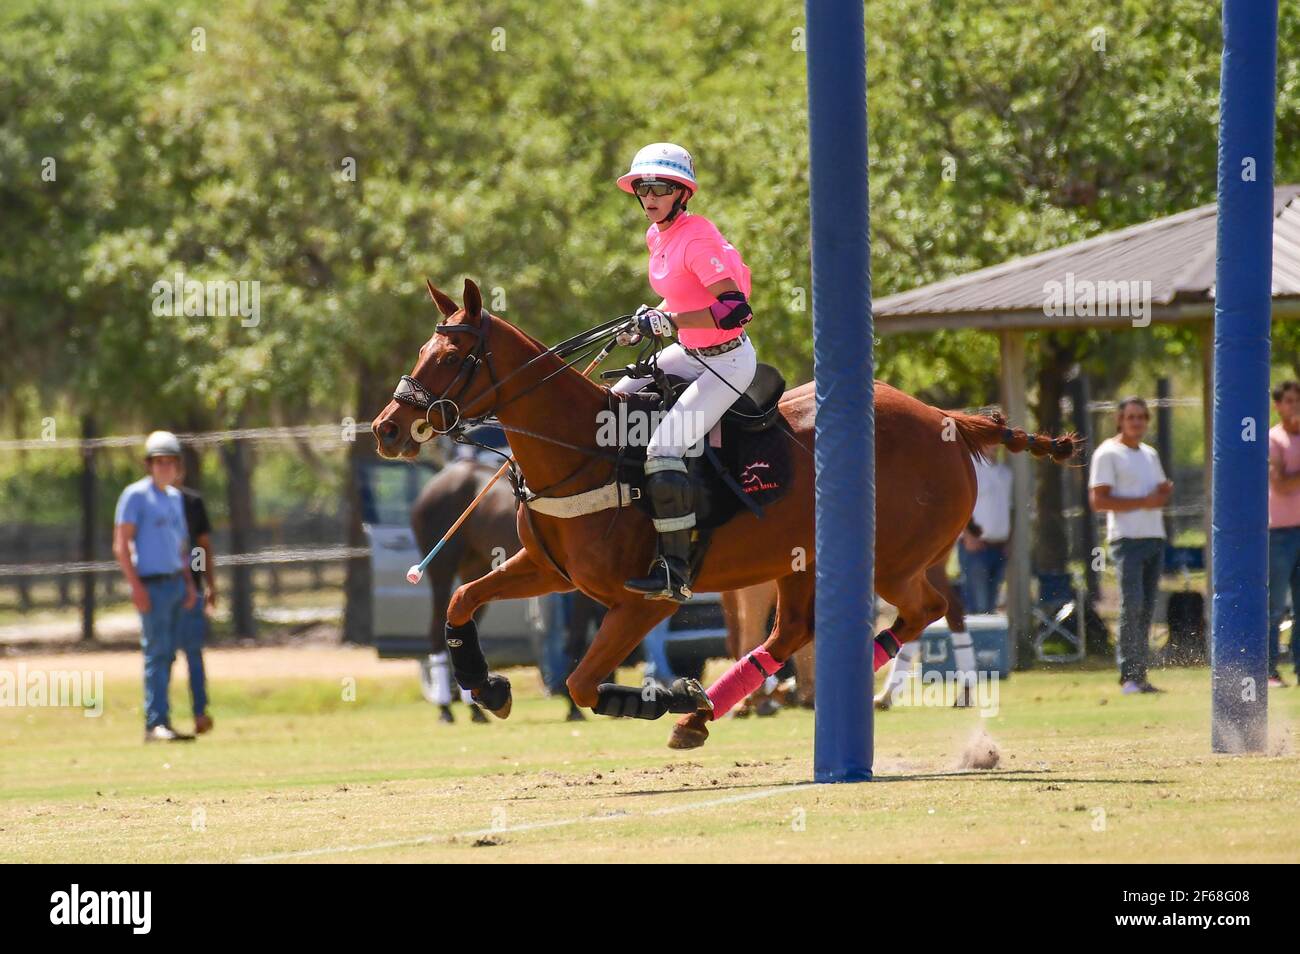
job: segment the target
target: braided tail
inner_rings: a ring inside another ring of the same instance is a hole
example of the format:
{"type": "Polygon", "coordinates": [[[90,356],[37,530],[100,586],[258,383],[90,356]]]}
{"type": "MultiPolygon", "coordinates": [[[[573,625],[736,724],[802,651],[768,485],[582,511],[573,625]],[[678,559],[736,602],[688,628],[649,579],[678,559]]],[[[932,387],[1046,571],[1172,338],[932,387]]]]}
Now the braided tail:
{"type": "Polygon", "coordinates": [[[972,456],[987,460],[989,452],[999,445],[1004,446],[1012,453],[1028,452],[1036,457],[1047,458],[1059,463],[1068,461],[1079,455],[1084,443],[1077,434],[1071,433],[1055,437],[1042,434],[1032,434],[1021,428],[1010,427],[1004,415],[996,409],[978,414],[967,414],[960,412],[944,412],[946,417],[952,419],[972,456]]]}

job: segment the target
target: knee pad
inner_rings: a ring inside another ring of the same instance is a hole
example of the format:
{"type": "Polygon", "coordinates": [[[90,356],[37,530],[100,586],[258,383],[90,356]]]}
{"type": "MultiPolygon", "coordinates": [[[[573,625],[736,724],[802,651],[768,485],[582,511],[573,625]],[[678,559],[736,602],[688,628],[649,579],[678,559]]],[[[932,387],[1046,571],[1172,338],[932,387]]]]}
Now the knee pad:
{"type": "Polygon", "coordinates": [[[677,518],[693,515],[694,507],[694,485],[686,471],[684,461],[674,458],[649,458],[646,465],[647,479],[647,492],[656,517],[677,518]],[[651,461],[658,465],[655,470],[651,469],[651,461]],[[666,466],[659,461],[672,462],[666,466]]]}

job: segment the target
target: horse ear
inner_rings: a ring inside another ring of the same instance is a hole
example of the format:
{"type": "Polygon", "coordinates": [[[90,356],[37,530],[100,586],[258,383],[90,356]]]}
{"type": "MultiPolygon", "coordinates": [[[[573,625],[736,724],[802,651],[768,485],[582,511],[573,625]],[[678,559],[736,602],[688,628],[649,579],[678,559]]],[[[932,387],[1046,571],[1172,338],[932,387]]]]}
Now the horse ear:
{"type": "Polygon", "coordinates": [[[426,278],[426,285],[433,300],[440,312],[445,317],[449,317],[455,313],[458,309],[454,301],[447,296],[434,286],[432,284],[430,280],[426,278]]]}
{"type": "Polygon", "coordinates": [[[476,284],[471,280],[467,278],[465,282],[463,298],[465,311],[468,316],[477,316],[481,312],[482,302],[480,291],[476,284]]]}

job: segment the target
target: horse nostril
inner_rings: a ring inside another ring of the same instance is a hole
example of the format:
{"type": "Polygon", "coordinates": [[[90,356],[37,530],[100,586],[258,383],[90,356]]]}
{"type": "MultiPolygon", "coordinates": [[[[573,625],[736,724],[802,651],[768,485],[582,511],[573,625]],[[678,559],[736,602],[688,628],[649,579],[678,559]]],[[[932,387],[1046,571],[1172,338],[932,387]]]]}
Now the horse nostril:
{"type": "Polygon", "coordinates": [[[385,420],[377,425],[376,430],[378,436],[383,446],[388,447],[393,443],[399,432],[398,426],[392,420],[385,420]]]}

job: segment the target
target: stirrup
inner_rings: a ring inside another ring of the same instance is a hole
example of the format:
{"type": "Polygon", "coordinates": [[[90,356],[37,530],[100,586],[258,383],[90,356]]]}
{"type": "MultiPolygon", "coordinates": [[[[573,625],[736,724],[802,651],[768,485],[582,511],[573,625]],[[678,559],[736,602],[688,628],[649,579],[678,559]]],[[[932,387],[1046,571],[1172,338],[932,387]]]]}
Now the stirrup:
{"type": "Polygon", "coordinates": [[[671,568],[664,556],[658,556],[652,565],[649,576],[629,579],[624,584],[626,589],[643,595],[646,599],[671,601],[681,603],[691,600],[694,594],[686,581],[675,581],[671,568]],[[647,585],[658,585],[660,580],[650,581],[662,571],[662,585],[657,589],[649,589],[647,585]]]}

